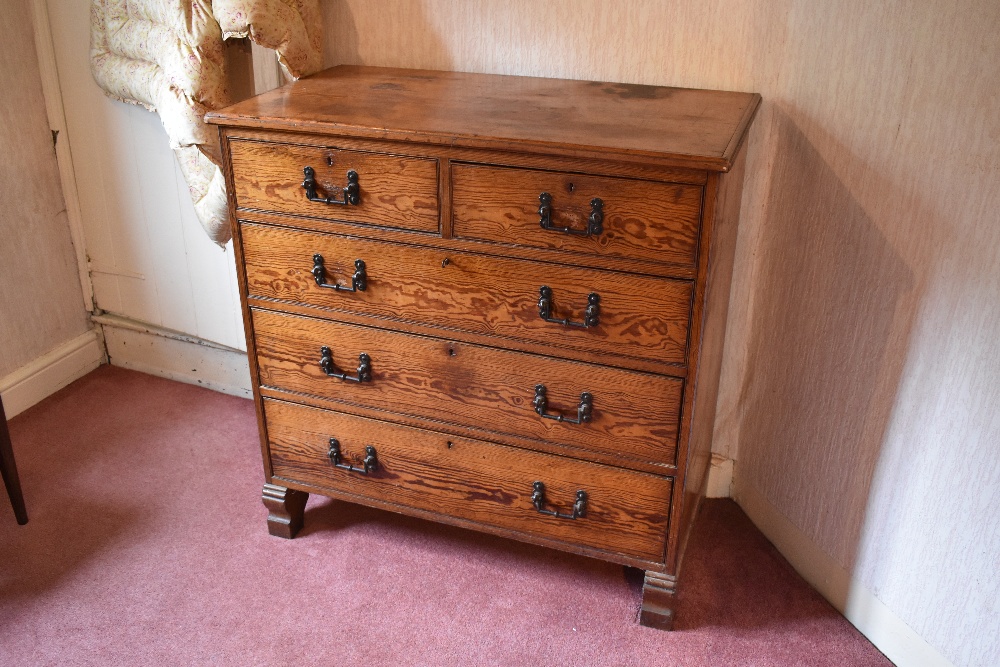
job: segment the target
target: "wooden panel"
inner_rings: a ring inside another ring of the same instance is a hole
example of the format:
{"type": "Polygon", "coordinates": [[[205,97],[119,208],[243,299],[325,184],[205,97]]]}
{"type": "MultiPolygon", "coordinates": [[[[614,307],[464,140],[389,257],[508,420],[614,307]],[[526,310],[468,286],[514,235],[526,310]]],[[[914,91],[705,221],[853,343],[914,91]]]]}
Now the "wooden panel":
{"type": "MultiPolygon", "coordinates": [[[[615,271],[690,280],[696,277],[696,268],[643,260],[571,253],[552,249],[517,246],[490,247],[481,242],[461,239],[446,238],[444,226],[441,237],[433,237],[433,247],[476,253],[502,254],[506,256],[552,263],[563,264],[615,271]]],[[[362,236],[373,239],[404,243],[431,243],[428,237],[416,238],[411,231],[324,219],[312,219],[258,211],[243,211],[238,215],[243,222],[256,223],[329,233],[362,236]]],[[[443,222],[449,218],[442,218],[443,222]]]]}
{"type": "Polygon", "coordinates": [[[273,400],[264,399],[272,465],[276,477],[466,519],[523,532],[653,560],[661,558],[672,479],[467,439],[273,400]],[[533,482],[543,481],[551,508],[569,512],[579,489],[587,492],[587,516],[574,520],[541,515],[531,503],[533,482]],[[367,475],[332,467],[328,454],[330,437],[338,438],[346,463],[358,465],[367,445],[376,447],[379,468],[367,475]]]}
{"type": "Polygon", "coordinates": [[[254,309],[253,316],[260,385],[325,397],[353,404],[556,443],[581,451],[589,450],[656,463],[674,464],[682,382],[677,379],[421,336],[288,315],[254,309]],[[542,418],[533,409],[534,386],[539,383],[546,385],[550,411],[573,416],[583,390],[593,394],[593,417],[590,423],[570,424],[542,418]],[[356,383],[328,377],[319,366],[320,347],[330,346],[338,370],[354,374],[361,352],[371,357],[372,382],[356,383]]]}
{"type": "Polygon", "coordinates": [[[674,489],[677,495],[683,493],[684,501],[674,503],[681,511],[675,512],[674,521],[678,528],[678,539],[672,542],[667,557],[668,564],[683,553],[695,519],[699,502],[705,493],[709,468],[730,296],[733,259],[736,243],[746,158],[746,148],[737,155],[732,172],[711,177],[705,193],[714,199],[706,205],[706,216],[711,215],[711,223],[707,223],[703,235],[708,248],[700,273],[705,276],[701,323],[693,322],[692,328],[700,330],[700,346],[690,359],[689,391],[685,398],[684,411],[687,417],[682,425],[683,455],[677,464],[683,468],[683,489],[674,489]]]}
{"type": "Polygon", "coordinates": [[[696,256],[702,196],[702,188],[694,186],[589,176],[578,174],[458,164],[452,166],[454,237],[555,249],[591,255],[644,259],[693,267],[696,256]],[[567,227],[577,232],[586,231],[594,197],[603,201],[603,231],[599,234],[584,236],[543,229],[539,223],[540,195],[544,192],[551,195],[551,223],[557,227],[567,227]]]}
{"type": "Polygon", "coordinates": [[[728,170],[737,138],[742,135],[761,100],[757,94],[520,77],[502,77],[456,72],[379,69],[341,65],[293,83],[294,95],[285,90],[273,91],[209,115],[205,120],[241,126],[351,133],[355,136],[406,140],[469,147],[497,148],[574,155],[624,154],[684,166],[728,170]]]}
{"type": "Polygon", "coordinates": [[[599,158],[574,157],[492,150],[445,145],[418,144],[374,138],[359,138],[344,134],[326,135],[295,131],[220,126],[220,130],[230,139],[241,139],[302,145],[325,146],[333,142],[341,149],[380,153],[416,154],[441,160],[447,159],[460,162],[556,171],[586,173],[597,175],[698,185],[704,185],[707,180],[706,170],[675,167],[644,161],[613,161],[606,156],[599,158]]]}
{"type": "Polygon", "coordinates": [[[646,357],[665,363],[682,363],[685,359],[691,286],[688,282],[585,269],[298,231],[245,223],[241,225],[249,295],[374,316],[380,318],[523,340],[551,350],[571,351],[615,365],[628,365],[630,357],[646,357]],[[588,328],[565,326],[540,319],[537,305],[540,286],[552,287],[555,316],[582,320],[589,292],[600,293],[600,325],[588,328]],[[365,292],[345,293],[319,287],[311,275],[313,253],[324,255],[329,280],[348,281],[358,257],[367,263],[368,286],[365,292]]]}
{"type": "Polygon", "coordinates": [[[236,199],[239,209],[257,209],[320,218],[330,218],[436,233],[439,227],[438,186],[437,160],[387,154],[342,150],[337,148],[232,140],[230,146],[236,199]],[[305,166],[314,168],[318,196],[342,199],[348,171],[357,171],[360,196],[360,205],[336,205],[308,200],[302,184],[305,166]]]}

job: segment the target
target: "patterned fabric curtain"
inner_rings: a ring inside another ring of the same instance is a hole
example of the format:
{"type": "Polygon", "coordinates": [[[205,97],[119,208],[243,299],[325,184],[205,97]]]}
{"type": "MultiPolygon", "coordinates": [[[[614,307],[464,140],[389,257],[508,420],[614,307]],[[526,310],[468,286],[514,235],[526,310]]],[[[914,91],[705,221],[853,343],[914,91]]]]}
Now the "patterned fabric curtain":
{"type": "Polygon", "coordinates": [[[223,41],[231,37],[249,37],[259,45],[277,51],[280,64],[290,78],[300,78],[322,68],[322,20],[317,0],[93,0],[91,15],[91,67],[95,80],[108,95],[123,102],[138,104],[159,114],[187,183],[201,224],[211,239],[222,246],[229,240],[230,234],[217,131],[203,122],[205,113],[229,105],[223,41]]]}

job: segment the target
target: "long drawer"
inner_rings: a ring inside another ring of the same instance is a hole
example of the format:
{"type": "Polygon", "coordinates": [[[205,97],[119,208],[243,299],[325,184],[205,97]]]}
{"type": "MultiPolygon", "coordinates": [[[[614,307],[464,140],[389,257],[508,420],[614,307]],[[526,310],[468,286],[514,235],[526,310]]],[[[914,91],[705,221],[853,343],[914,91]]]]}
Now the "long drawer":
{"type": "Polygon", "coordinates": [[[696,259],[703,189],[699,186],[516,168],[463,164],[452,164],[453,229],[455,237],[510,245],[549,248],[589,255],[639,259],[693,267],[696,259]]]}
{"type": "Polygon", "coordinates": [[[311,217],[358,222],[381,226],[437,233],[439,224],[438,183],[438,162],[433,159],[323,147],[233,139],[229,144],[234,174],[234,190],[238,208],[262,210],[311,217]],[[356,200],[341,204],[308,200],[305,169],[312,169],[313,198],[345,201],[345,189],[351,182],[350,173],[354,174],[356,200]]]}
{"type": "Polygon", "coordinates": [[[625,366],[629,358],[672,364],[685,363],[692,286],[690,282],[400,244],[247,223],[242,223],[241,232],[249,298],[271,299],[488,336],[515,339],[544,346],[547,352],[578,351],[584,359],[625,366]],[[352,277],[363,264],[365,272],[364,291],[347,292],[333,289],[328,285],[352,286],[352,277]],[[540,303],[546,290],[549,319],[572,321],[576,326],[542,318],[540,303]],[[582,326],[592,305],[591,326],[582,326]]]}
{"type": "Polygon", "coordinates": [[[337,401],[559,444],[574,450],[593,451],[651,463],[674,464],[682,382],[674,378],[380,329],[254,309],[252,313],[260,385],[327,398],[337,401]],[[367,355],[370,372],[367,382],[331,377],[330,372],[357,378],[362,355],[367,355]],[[578,418],[583,393],[589,394],[590,418],[580,423],[567,422],[578,418]],[[547,400],[544,412],[550,419],[537,414],[535,399],[541,392],[547,400]],[[324,347],[330,361],[324,369],[324,347]]]}
{"type": "Polygon", "coordinates": [[[275,477],[325,489],[460,518],[521,533],[540,536],[655,561],[662,560],[669,509],[672,480],[668,478],[427,431],[279,401],[264,400],[270,455],[275,477]],[[543,510],[572,516],[581,490],[584,495],[583,514],[574,519],[539,512],[535,499],[543,510]],[[365,474],[362,460],[370,454],[375,465],[365,474]],[[341,457],[331,458],[331,437],[341,457]],[[536,482],[542,482],[541,496],[536,496],[536,482]],[[354,470],[334,466],[335,461],[354,470]]]}

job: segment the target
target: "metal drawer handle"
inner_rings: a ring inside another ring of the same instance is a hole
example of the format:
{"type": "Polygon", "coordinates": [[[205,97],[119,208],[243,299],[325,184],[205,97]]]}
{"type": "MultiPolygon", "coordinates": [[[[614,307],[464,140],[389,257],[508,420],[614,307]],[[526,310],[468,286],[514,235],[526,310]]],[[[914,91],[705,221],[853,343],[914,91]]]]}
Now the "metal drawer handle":
{"type": "Polygon", "coordinates": [[[306,166],[303,171],[305,176],[302,186],[306,192],[306,197],[309,201],[334,205],[360,205],[360,192],[357,172],[353,170],[347,171],[347,178],[348,184],[342,188],[342,199],[338,199],[331,196],[324,197],[317,195],[317,184],[315,178],[315,170],[310,166],[306,166]]]}
{"type": "Polygon", "coordinates": [[[326,283],[326,273],[324,256],[316,252],[313,256],[314,265],[311,271],[318,286],[333,289],[337,291],[353,292],[366,291],[367,285],[366,263],[360,259],[355,260],[355,271],[352,277],[352,285],[350,288],[332,283],[326,283]]]}
{"type": "Polygon", "coordinates": [[[539,513],[556,517],[574,520],[586,516],[588,496],[586,492],[582,490],[577,491],[572,513],[561,513],[555,510],[546,509],[545,487],[542,481],[535,481],[533,485],[532,502],[536,509],[539,513]]]}
{"type": "Polygon", "coordinates": [[[321,346],[321,357],[319,361],[319,366],[327,375],[341,380],[361,383],[362,382],[371,382],[372,378],[371,367],[371,357],[366,353],[359,354],[359,363],[357,369],[357,376],[351,376],[344,372],[339,372],[334,365],[331,349],[327,346],[321,346]]]}
{"type": "Polygon", "coordinates": [[[343,463],[343,456],[341,450],[339,441],[335,438],[330,438],[328,456],[333,466],[339,468],[366,475],[377,469],[379,465],[376,449],[370,445],[365,447],[365,456],[362,462],[362,468],[357,468],[352,465],[343,463]]]}
{"type": "Polygon", "coordinates": [[[588,298],[588,304],[586,308],[583,322],[575,322],[568,319],[561,319],[553,317],[553,300],[551,287],[543,286],[539,290],[538,310],[541,318],[547,321],[569,326],[588,328],[597,326],[599,322],[600,310],[600,296],[596,293],[589,293],[588,298]]]}
{"type": "Polygon", "coordinates": [[[582,392],[580,396],[580,402],[577,408],[577,414],[576,419],[570,419],[561,414],[551,414],[547,413],[547,388],[542,384],[535,385],[535,394],[532,404],[536,412],[544,418],[552,419],[561,422],[573,424],[586,423],[592,421],[593,403],[593,396],[588,392],[582,392]]]}
{"type": "Polygon", "coordinates": [[[602,233],[604,217],[603,206],[603,200],[599,198],[593,198],[590,203],[591,207],[591,212],[589,216],[586,229],[582,230],[576,230],[569,227],[561,227],[552,225],[552,197],[548,192],[544,192],[539,195],[540,205],[538,211],[540,217],[539,224],[543,229],[581,236],[595,236],[602,233]]]}

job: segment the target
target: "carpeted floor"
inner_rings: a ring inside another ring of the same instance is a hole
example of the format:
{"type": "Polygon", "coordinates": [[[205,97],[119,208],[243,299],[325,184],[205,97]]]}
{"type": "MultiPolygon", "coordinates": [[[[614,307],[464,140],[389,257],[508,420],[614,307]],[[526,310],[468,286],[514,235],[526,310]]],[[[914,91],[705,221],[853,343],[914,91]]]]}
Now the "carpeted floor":
{"type": "Polygon", "coordinates": [[[709,501],[703,507],[684,571],[676,631],[667,634],[636,625],[642,573],[589,559],[311,496],[303,532],[292,542],[268,536],[260,493],[263,481],[253,405],[249,401],[121,369],[104,366],[16,418],[9,424],[31,520],[19,528],[5,497],[0,496],[0,665],[425,665],[572,666],[887,665],[891,664],[796,574],[731,501],[709,501]]]}

